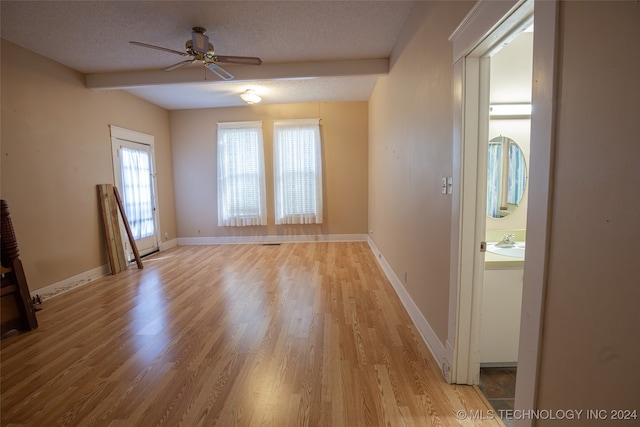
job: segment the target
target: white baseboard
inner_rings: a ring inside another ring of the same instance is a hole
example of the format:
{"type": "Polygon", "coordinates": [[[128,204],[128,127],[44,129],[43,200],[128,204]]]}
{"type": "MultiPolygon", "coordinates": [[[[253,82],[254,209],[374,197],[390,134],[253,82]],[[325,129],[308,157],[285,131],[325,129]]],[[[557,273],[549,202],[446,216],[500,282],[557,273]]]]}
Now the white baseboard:
{"type": "Polygon", "coordinates": [[[249,244],[272,243],[305,242],[330,242],[367,241],[368,238],[366,234],[332,234],[328,235],[273,235],[251,236],[230,236],[208,237],[185,237],[177,239],[177,244],[182,246],[193,245],[233,244],[249,244]]]}
{"type": "Polygon", "coordinates": [[[178,246],[178,239],[173,239],[161,242],[160,243],[160,251],[162,251],[170,249],[174,247],[178,246]]]}
{"type": "Polygon", "coordinates": [[[43,301],[54,297],[92,282],[99,278],[110,274],[110,268],[108,263],[90,270],[79,274],[36,290],[29,292],[32,297],[39,295],[43,301]]]}
{"type": "Polygon", "coordinates": [[[441,368],[443,375],[447,381],[450,381],[449,377],[450,373],[448,366],[452,357],[449,353],[417,306],[412,299],[400,280],[395,274],[371,238],[369,237],[367,241],[375,256],[379,264],[385,273],[420,334],[423,340],[432,354],[435,360],[441,368]]]}
{"type": "MultiPolygon", "coordinates": [[[[180,245],[234,244],[249,243],[313,242],[328,241],[338,242],[343,241],[367,241],[367,234],[339,234],[337,235],[318,235],[264,236],[213,237],[193,238],[179,238],[161,242],[160,247],[160,252],[180,245]]],[[[110,273],[109,265],[106,264],[90,270],[30,292],[31,297],[38,295],[43,301],[88,284],[110,273]]]]}
{"type": "MultiPolygon", "coordinates": [[[[110,268],[108,263],[90,270],[55,283],[46,286],[30,292],[31,297],[37,296],[38,294],[43,301],[62,294],[69,291],[88,284],[102,277],[110,274],[110,268]]],[[[162,251],[172,248],[178,245],[178,239],[173,239],[163,242],[161,242],[159,250],[162,251]]]]}

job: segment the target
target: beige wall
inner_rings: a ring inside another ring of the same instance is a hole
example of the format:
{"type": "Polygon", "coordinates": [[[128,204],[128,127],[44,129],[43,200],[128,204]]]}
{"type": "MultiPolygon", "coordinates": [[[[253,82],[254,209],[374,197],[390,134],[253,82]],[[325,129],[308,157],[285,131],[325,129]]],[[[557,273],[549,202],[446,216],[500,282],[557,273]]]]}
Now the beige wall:
{"type": "Polygon", "coordinates": [[[170,116],[178,233],[180,238],[196,238],[288,235],[347,234],[367,234],[367,143],[367,102],[343,102],[278,105],[258,105],[242,107],[171,111],[170,116]],[[320,118],[323,160],[324,224],[318,225],[275,226],[274,209],[272,123],[274,119],[320,118]],[[268,226],[242,227],[217,227],[216,148],[216,123],[230,121],[263,121],[268,220],[268,226]]]}
{"type": "MultiPolygon", "coordinates": [[[[638,337],[640,289],[640,163],[640,6],[638,2],[569,2],[560,3],[559,85],[551,236],[544,326],[542,340],[542,358],[538,407],[550,409],[640,409],[637,384],[639,379],[640,341],[638,337]],[[594,32],[594,28],[606,28],[606,32],[594,32]]],[[[638,421],[614,421],[610,419],[600,422],[582,420],[562,425],[637,425],[638,421]]],[[[558,425],[550,420],[536,425],[558,425]]]]}
{"type": "Polygon", "coordinates": [[[83,74],[2,40],[2,125],[1,132],[2,166],[1,196],[8,201],[30,290],[35,290],[96,268],[108,263],[96,189],[96,184],[113,183],[110,131],[110,124],[155,135],[159,210],[162,236],[166,232],[171,240],[176,237],[168,111],[120,91],[107,92],[86,90],[83,74]]]}
{"type": "Polygon", "coordinates": [[[453,83],[452,48],[448,38],[472,6],[470,2],[419,2],[411,14],[412,20],[406,27],[392,58],[393,65],[389,75],[379,80],[370,101],[369,184],[369,227],[372,232],[371,237],[397,276],[402,282],[406,278],[405,288],[444,346],[447,335],[448,319],[451,213],[451,196],[441,194],[441,177],[452,176],[453,83]]]}
{"type": "MultiPolygon", "coordinates": [[[[640,70],[640,5],[636,2],[562,2],[560,10],[560,69],[551,217],[552,229],[548,251],[549,269],[546,288],[537,409],[637,409],[637,384],[640,347],[636,331],[640,316],[637,306],[640,296],[638,268],[640,231],[640,103],[640,88],[637,76],[640,70]],[[607,28],[606,36],[592,28],[607,28]]],[[[470,4],[431,2],[417,6],[435,15],[422,17],[417,31],[401,39],[390,75],[380,80],[370,100],[369,195],[369,228],[374,231],[371,236],[399,279],[407,272],[406,289],[442,342],[446,338],[449,247],[450,201],[439,193],[440,178],[451,173],[451,61],[447,38],[469,9],[470,4]]],[[[561,422],[565,425],[585,425],[584,413],[582,420],[561,422]]],[[[589,425],[613,425],[610,418],[601,422],[589,421],[589,425]]],[[[555,421],[539,421],[534,425],[557,425],[555,421]]]]}

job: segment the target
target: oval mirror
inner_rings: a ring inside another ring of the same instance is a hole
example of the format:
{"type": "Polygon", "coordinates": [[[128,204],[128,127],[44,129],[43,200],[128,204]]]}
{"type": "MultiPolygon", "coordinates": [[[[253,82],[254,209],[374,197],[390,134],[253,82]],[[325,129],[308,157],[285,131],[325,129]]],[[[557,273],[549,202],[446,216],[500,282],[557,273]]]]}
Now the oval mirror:
{"type": "Polygon", "coordinates": [[[490,140],[488,146],[487,215],[494,218],[502,218],[507,216],[517,208],[521,201],[525,190],[527,173],[524,155],[516,142],[508,137],[500,136],[490,140]]]}

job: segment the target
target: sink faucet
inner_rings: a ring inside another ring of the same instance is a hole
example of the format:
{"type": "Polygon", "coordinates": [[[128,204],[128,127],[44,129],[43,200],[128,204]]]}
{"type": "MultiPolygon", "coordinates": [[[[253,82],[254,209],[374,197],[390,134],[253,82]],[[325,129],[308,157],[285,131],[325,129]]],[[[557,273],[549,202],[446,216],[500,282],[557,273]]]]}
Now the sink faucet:
{"type": "Polygon", "coordinates": [[[515,246],[515,242],[511,239],[515,237],[515,233],[511,233],[513,234],[505,234],[503,238],[500,242],[496,244],[496,246],[501,247],[511,247],[515,246]]]}

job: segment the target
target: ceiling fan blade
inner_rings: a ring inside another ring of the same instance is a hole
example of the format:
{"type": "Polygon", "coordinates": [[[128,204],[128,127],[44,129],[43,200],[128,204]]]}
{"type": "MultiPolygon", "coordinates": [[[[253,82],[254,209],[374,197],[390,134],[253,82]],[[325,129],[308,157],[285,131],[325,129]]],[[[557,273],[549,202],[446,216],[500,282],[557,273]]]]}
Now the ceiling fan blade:
{"type": "Polygon", "coordinates": [[[256,57],[231,56],[216,55],[212,58],[216,62],[234,64],[258,65],[262,65],[262,61],[260,58],[256,57]]]}
{"type": "Polygon", "coordinates": [[[227,70],[214,63],[207,63],[206,62],[205,67],[220,77],[221,79],[226,80],[232,80],[235,76],[227,71],[227,70]]]}
{"type": "Polygon", "coordinates": [[[169,72],[183,67],[193,63],[197,60],[194,59],[190,59],[192,60],[188,60],[182,61],[162,69],[162,71],[164,71],[169,72]]]}
{"type": "Polygon", "coordinates": [[[185,52],[181,52],[176,50],[166,48],[148,44],[135,41],[131,41],[128,43],[135,45],[154,49],[168,52],[176,54],[183,56],[191,56],[185,52]]]}

